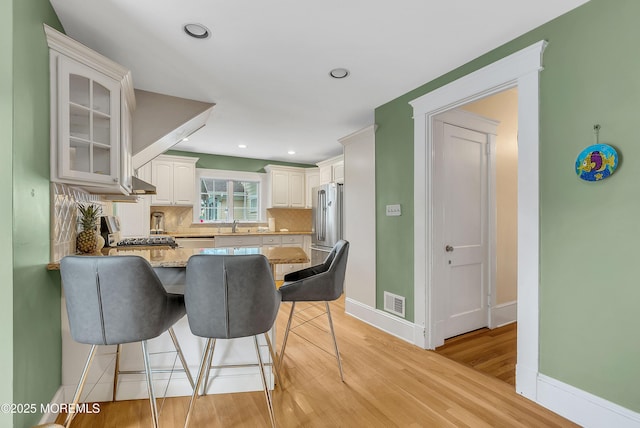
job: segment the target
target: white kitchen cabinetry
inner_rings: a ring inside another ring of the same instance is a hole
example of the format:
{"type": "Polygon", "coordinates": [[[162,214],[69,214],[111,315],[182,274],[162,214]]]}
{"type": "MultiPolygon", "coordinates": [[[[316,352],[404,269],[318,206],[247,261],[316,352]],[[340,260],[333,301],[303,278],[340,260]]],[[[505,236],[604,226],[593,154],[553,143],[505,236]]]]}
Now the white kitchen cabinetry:
{"type": "MultiPolygon", "coordinates": [[[[114,203],[114,214],[120,218],[120,235],[122,239],[136,237],[147,237],[150,233],[150,214],[151,196],[137,196],[137,202],[133,203],[128,202],[124,203],[118,202],[114,203]]],[[[149,162],[137,170],[137,177],[147,182],[151,182],[151,163],[149,162]]]]}
{"type": "MultiPolygon", "coordinates": [[[[282,235],[281,238],[283,247],[302,247],[308,256],[310,253],[310,246],[305,245],[305,237],[302,235],[282,235]]],[[[282,280],[285,275],[291,272],[295,271],[300,270],[309,265],[309,264],[296,263],[292,264],[278,264],[276,267],[276,280],[282,280]]],[[[308,243],[310,244],[310,238],[308,243]]]]}
{"type": "Polygon", "coordinates": [[[263,168],[268,174],[268,188],[270,196],[268,200],[268,207],[293,208],[305,208],[305,173],[303,168],[268,165],[263,168]]]}
{"type": "Polygon", "coordinates": [[[135,99],[130,71],[52,28],[44,25],[50,52],[51,144],[51,181],[80,186],[93,193],[114,193],[129,194],[131,190],[131,113],[135,107],[135,99]]]}
{"type": "Polygon", "coordinates": [[[312,200],[313,196],[312,189],[320,185],[320,175],[319,168],[306,168],[305,171],[305,204],[306,208],[312,208],[312,200]]]}
{"type": "Polygon", "coordinates": [[[120,236],[122,239],[126,238],[147,237],[150,233],[150,196],[139,196],[137,203],[114,203],[114,214],[119,217],[120,223],[120,236]]]}
{"type": "Polygon", "coordinates": [[[233,236],[226,236],[216,235],[214,240],[215,248],[228,247],[238,248],[243,247],[256,247],[260,248],[262,245],[262,241],[260,236],[247,235],[233,236]]]}
{"type": "MultiPolygon", "coordinates": [[[[216,248],[233,247],[231,248],[248,247],[257,247],[255,248],[268,247],[292,246],[302,247],[306,254],[310,255],[310,249],[311,239],[309,235],[293,235],[289,234],[279,235],[270,234],[261,236],[257,235],[216,235],[214,241],[216,248]]],[[[302,269],[310,265],[309,263],[303,264],[300,263],[296,264],[280,264],[276,265],[276,280],[282,280],[285,274],[302,269]]]]}
{"type": "Polygon", "coordinates": [[[320,182],[319,184],[324,184],[332,182],[340,183],[344,183],[344,160],[342,155],[320,162],[316,164],[319,168],[320,182]]]}
{"type": "Polygon", "coordinates": [[[198,158],[189,157],[169,156],[163,155],[158,157],[151,162],[151,181],[156,187],[156,195],[152,195],[151,205],[177,205],[192,206],[196,198],[195,194],[196,184],[195,165],[198,158]]]}

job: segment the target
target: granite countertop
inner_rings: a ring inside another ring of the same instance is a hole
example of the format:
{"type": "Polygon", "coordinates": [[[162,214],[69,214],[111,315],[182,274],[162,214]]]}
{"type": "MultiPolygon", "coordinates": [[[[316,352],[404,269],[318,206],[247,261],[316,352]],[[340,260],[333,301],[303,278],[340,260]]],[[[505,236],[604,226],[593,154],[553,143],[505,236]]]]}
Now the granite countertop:
{"type": "Polygon", "coordinates": [[[214,238],[217,236],[257,236],[280,235],[310,235],[312,231],[268,231],[264,232],[250,231],[240,231],[236,232],[167,232],[163,234],[177,238],[214,238]]]}
{"type": "MultiPolygon", "coordinates": [[[[186,267],[189,257],[196,254],[214,254],[229,255],[262,254],[266,256],[270,264],[306,263],[310,261],[303,249],[299,247],[225,248],[186,248],[164,249],[157,248],[147,249],[129,248],[111,248],[105,256],[135,255],[140,256],[149,261],[152,267],[186,267]]],[[[60,266],[59,262],[55,263],[50,263],[46,266],[48,270],[59,270],[60,266]]]]}

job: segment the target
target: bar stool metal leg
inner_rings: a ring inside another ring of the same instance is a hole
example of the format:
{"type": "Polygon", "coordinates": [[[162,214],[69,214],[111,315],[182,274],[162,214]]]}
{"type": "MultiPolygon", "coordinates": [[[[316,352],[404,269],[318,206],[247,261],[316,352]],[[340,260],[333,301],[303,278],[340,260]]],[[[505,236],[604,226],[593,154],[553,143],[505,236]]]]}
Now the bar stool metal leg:
{"type": "Polygon", "coordinates": [[[205,375],[204,381],[203,390],[201,395],[207,395],[208,385],[209,387],[210,372],[212,364],[213,359],[213,355],[215,348],[216,343],[216,339],[213,339],[211,346],[211,350],[208,356],[207,368],[206,377],[205,375]]]}
{"type": "Polygon", "coordinates": [[[271,394],[267,384],[265,375],[264,371],[264,367],[257,340],[257,336],[254,336],[254,342],[258,360],[260,372],[264,390],[265,396],[267,403],[272,427],[275,428],[276,424],[271,394]]]}
{"type": "Polygon", "coordinates": [[[212,344],[213,339],[210,338],[206,340],[202,356],[200,367],[198,372],[196,384],[191,398],[187,412],[184,428],[188,428],[190,422],[190,418],[194,407],[195,406],[195,402],[198,397],[198,392],[202,383],[203,378],[205,374],[208,370],[206,366],[209,360],[208,355],[210,352],[213,353],[212,344]]]}
{"type": "Polygon", "coordinates": [[[338,347],[336,339],[330,310],[329,303],[325,301],[327,315],[331,333],[333,340],[336,358],[338,363],[338,367],[339,369],[342,382],[344,382],[343,371],[338,347]]]}
{"type": "Polygon", "coordinates": [[[269,333],[265,332],[264,334],[268,347],[272,361],[272,362],[271,366],[275,376],[276,382],[276,384],[281,385],[281,379],[279,371],[279,366],[271,341],[269,337],[269,333]]]}
{"type": "Polygon", "coordinates": [[[175,348],[184,370],[192,388],[195,387],[193,379],[187,363],[174,331],[173,326],[168,330],[173,343],[175,348]]]}
{"type": "Polygon", "coordinates": [[[285,355],[285,351],[292,320],[295,308],[296,302],[294,301],[293,300],[292,304],[287,324],[283,341],[279,363],[280,368],[281,368],[284,360],[285,355]]]}
{"type": "Polygon", "coordinates": [[[121,344],[118,344],[116,348],[115,361],[114,375],[113,386],[112,401],[116,401],[116,395],[118,383],[118,378],[120,370],[120,366],[121,344]]]}
{"type": "MultiPolygon", "coordinates": [[[[88,373],[97,349],[97,345],[92,345],[83,370],[73,398],[71,409],[75,410],[79,401],[80,397],[86,381],[88,373]]],[[[68,428],[75,415],[74,412],[70,411],[67,416],[63,425],[68,428]]]]}
{"type": "Polygon", "coordinates": [[[147,386],[150,403],[153,426],[154,428],[158,428],[158,413],[157,406],[154,389],[152,376],[151,369],[149,361],[149,355],[147,347],[147,341],[143,340],[141,343],[143,353],[144,363],[146,374],[147,386]]]}

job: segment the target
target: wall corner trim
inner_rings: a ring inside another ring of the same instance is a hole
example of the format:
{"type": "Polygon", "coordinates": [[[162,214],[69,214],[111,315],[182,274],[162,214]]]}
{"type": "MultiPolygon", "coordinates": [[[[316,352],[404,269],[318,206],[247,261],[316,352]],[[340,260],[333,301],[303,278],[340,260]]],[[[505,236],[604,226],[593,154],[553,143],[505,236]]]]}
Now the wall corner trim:
{"type": "Polygon", "coordinates": [[[537,380],[538,386],[537,391],[538,397],[537,402],[548,409],[585,427],[597,427],[636,428],[640,427],[640,414],[604,399],[540,373],[537,380]]]}

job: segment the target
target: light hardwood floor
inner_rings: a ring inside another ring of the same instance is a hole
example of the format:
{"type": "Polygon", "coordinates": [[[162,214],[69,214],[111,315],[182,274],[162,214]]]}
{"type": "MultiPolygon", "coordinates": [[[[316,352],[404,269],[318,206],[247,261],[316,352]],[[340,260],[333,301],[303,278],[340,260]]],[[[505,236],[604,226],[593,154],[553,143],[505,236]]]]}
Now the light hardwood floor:
{"type": "Polygon", "coordinates": [[[445,344],[436,349],[437,354],[447,357],[459,363],[464,364],[489,375],[497,378],[515,387],[515,370],[517,351],[517,324],[513,323],[508,325],[491,330],[487,328],[481,329],[445,340],[445,344]]]}
{"type": "MultiPolygon", "coordinates": [[[[506,383],[431,351],[425,351],[376,329],[344,313],[344,300],[331,303],[335,327],[343,362],[345,382],[341,382],[328,335],[325,316],[314,320],[297,329],[302,336],[290,336],[284,363],[283,383],[273,393],[276,418],[280,427],[566,427],[575,425],[515,393],[514,388],[506,383]],[[319,347],[308,340],[312,338],[319,347]]],[[[269,427],[269,419],[263,392],[205,396],[198,400],[192,420],[192,427],[269,427]]],[[[101,414],[78,415],[71,427],[119,427],[134,428],[151,426],[148,400],[101,403],[101,414]]],[[[177,397],[158,401],[162,408],[160,423],[162,428],[183,427],[189,397],[177,397]]],[[[290,305],[283,302],[277,324],[279,349],[290,305]]],[[[304,312],[311,319],[317,312],[314,307],[304,312]]]]}

